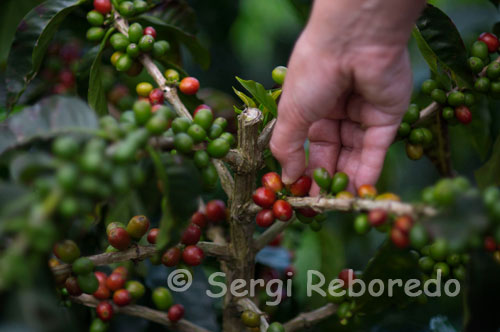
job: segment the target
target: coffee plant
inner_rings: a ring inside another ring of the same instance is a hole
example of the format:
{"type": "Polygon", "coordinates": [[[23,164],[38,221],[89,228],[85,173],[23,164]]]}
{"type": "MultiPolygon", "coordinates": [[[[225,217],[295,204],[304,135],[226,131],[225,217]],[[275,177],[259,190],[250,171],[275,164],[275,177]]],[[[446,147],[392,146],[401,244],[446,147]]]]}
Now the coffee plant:
{"type": "MultiPolygon", "coordinates": [[[[487,150],[474,182],[452,166],[449,127],[470,127],[479,133],[495,110],[491,101],[500,97],[499,25],[481,34],[467,48],[452,20],[438,8],[428,4],[416,24],[412,35],[431,71],[403,118],[393,145],[403,143],[410,160],[429,159],[442,178],[421,192],[418,200],[404,202],[395,192],[381,191],[369,183],[354,189],[347,174],[319,168],[286,186],[281,180],[280,167],[268,148],[277,116],[277,107],[287,70],[283,65],[268,71],[276,85],[268,89],[256,81],[235,78],[245,92],[232,88],[241,102],[234,104],[232,116],[224,115],[201,99],[203,83],[183,70],[181,55],[186,49],[201,67],[208,66],[208,53],[182,20],[192,13],[185,2],[152,0],[46,0],[28,13],[18,26],[6,67],[6,107],[0,125],[0,290],[6,318],[13,294],[35,287],[48,290],[48,298],[58,298],[59,308],[86,322],[90,332],[125,329],[126,316],[140,317],[142,323],[133,329],[154,329],[153,322],[173,331],[206,332],[221,326],[223,331],[281,332],[312,331],[316,323],[346,331],[363,330],[389,310],[427,310],[438,301],[423,294],[410,298],[397,289],[393,296],[375,297],[367,294],[357,297],[323,285],[324,297],[305,302],[304,289],[309,269],[319,266],[327,276],[344,281],[344,288],[362,279],[367,284],[372,280],[458,280],[463,296],[463,329],[469,331],[496,331],[500,326],[498,314],[500,247],[500,142],[498,137],[486,162],[487,150]],[[347,224],[354,243],[371,233],[377,240],[377,249],[362,270],[356,270],[328,253],[315,256],[318,241],[338,251],[337,239],[324,230],[339,222],[347,224]],[[206,305],[207,275],[223,271],[222,284],[229,288],[238,283],[238,289],[206,305]],[[183,271],[179,281],[194,280],[191,302],[170,288],[166,280],[174,270],[183,271]],[[76,17],[86,20],[86,34],[59,34],[61,25],[76,17]],[[289,284],[302,295],[302,303],[292,294],[277,293],[278,282],[289,284]],[[199,307],[218,312],[218,324],[201,319],[199,307]],[[308,196],[314,182],[320,189],[320,196],[308,196]],[[253,279],[263,279],[262,284],[252,288],[253,279]],[[277,298],[278,306],[268,304],[277,298]]],[[[34,297],[19,304],[42,317],[44,303],[34,297]]],[[[44,323],[42,330],[67,330],[56,322],[44,323]]],[[[60,314],[48,314],[48,318],[65,321],[60,314]]],[[[455,331],[449,325],[431,331],[455,331]]],[[[469,134],[477,146],[485,142],[469,134]]]]}

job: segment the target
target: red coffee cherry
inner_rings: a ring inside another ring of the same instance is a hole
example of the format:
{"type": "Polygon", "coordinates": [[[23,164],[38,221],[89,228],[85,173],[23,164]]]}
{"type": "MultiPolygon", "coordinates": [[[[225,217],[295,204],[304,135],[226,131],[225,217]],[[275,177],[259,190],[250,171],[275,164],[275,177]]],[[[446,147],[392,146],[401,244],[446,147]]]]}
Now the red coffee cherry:
{"type": "Polygon", "coordinates": [[[290,220],[293,214],[293,211],[291,205],[287,202],[283,200],[277,200],[273,205],[273,212],[276,218],[282,221],[286,221],[290,220]]]}
{"type": "Polygon", "coordinates": [[[186,245],[192,245],[196,244],[200,240],[201,234],[201,230],[197,225],[191,224],[186,229],[183,233],[181,239],[181,243],[185,244],[186,245]]]}
{"type": "Polygon", "coordinates": [[[113,307],[108,301],[100,301],[96,307],[96,311],[97,315],[102,321],[106,322],[112,319],[113,315],[114,312],[113,307]]]}
{"type": "Polygon", "coordinates": [[[70,295],[75,296],[79,296],[83,293],[80,288],[77,281],[77,278],[73,276],[71,276],[67,278],[65,282],[65,287],[70,295]]]}
{"type": "Polygon", "coordinates": [[[362,198],[368,199],[372,199],[376,197],[377,193],[377,191],[375,187],[371,185],[366,184],[361,186],[358,189],[358,196],[362,198]]]}
{"type": "Polygon", "coordinates": [[[174,304],[168,311],[168,315],[167,313],[168,318],[171,322],[175,323],[181,319],[184,315],[185,310],[182,304],[174,304]]]}
{"type": "Polygon", "coordinates": [[[373,227],[376,227],[381,225],[384,224],[387,218],[387,213],[385,210],[379,209],[373,209],[375,210],[371,210],[368,214],[368,219],[370,223],[373,227]]]}
{"type": "Polygon", "coordinates": [[[397,218],[394,223],[394,227],[398,229],[405,234],[409,234],[410,231],[413,225],[413,220],[410,216],[406,215],[404,215],[397,218]]]}
{"type": "Polygon", "coordinates": [[[496,245],[495,239],[491,236],[486,236],[484,240],[484,246],[485,250],[489,252],[493,252],[495,251],[497,246],[496,245]]]}
{"type": "Polygon", "coordinates": [[[205,209],[205,214],[208,220],[212,222],[217,222],[226,220],[226,206],[224,202],[220,200],[212,200],[207,203],[205,209]]]}
{"type": "Polygon", "coordinates": [[[124,266],[118,266],[111,272],[114,273],[121,274],[126,280],[128,277],[128,273],[129,273],[128,269],[124,266]]]}
{"type": "Polygon", "coordinates": [[[303,216],[311,218],[316,216],[318,213],[313,209],[309,207],[303,207],[305,208],[301,208],[297,209],[297,212],[303,215],[303,216]]]}
{"type": "Polygon", "coordinates": [[[110,0],[94,0],[93,4],[96,11],[101,12],[99,13],[105,14],[109,13],[111,10],[111,4],[110,0]]]}
{"type": "Polygon", "coordinates": [[[184,262],[188,265],[193,266],[195,266],[199,265],[202,261],[204,257],[204,253],[202,249],[194,245],[188,245],[184,250],[182,254],[182,258],[184,262]]]}
{"type": "Polygon", "coordinates": [[[103,284],[105,285],[107,279],[107,275],[103,272],[99,271],[95,271],[94,274],[98,280],[100,285],[103,284]]]}
{"type": "Polygon", "coordinates": [[[164,95],[163,91],[159,88],[156,88],[151,91],[149,95],[149,100],[151,104],[152,105],[163,104],[164,102],[164,95]]]}
{"type": "MultiPolygon", "coordinates": [[[[207,223],[207,219],[205,215],[202,212],[198,211],[194,213],[191,218],[191,223],[196,225],[200,227],[200,228],[204,228],[205,227],[207,223]]],[[[225,215],[225,212],[224,213],[225,215]]]]}
{"type": "Polygon", "coordinates": [[[265,187],[260,187],[255,190],[255,191],[252,196],[254,202],[258,205],[263,208],[271,208],[276,200],[276,196],[274,192],[271,190],[265,187]]]}
{"type": "Polygon", "coordinates": [[[484,42],[488,47],[488,51],[491,53],[496,52],[500,46],[500,43],[498,37],[493,34],[488,32],[484,32],[479,36],[478,40],[484,42]]]}
{"type": "Polygon", "coordinates": [[[144,27],[143,34],[144,35],[149,35],[156,39],[157,35],[157,33],[154,27],[150,26],[149,26],[145,28],[144,27]]]}
{"type": "Polygon", "coordinates": [[[126,279],[122,274],[118,273],[112,273],[111,275],[107,277],[106,282],[106,286],[109,290],[114,291],[115,291],[124,287],[126,280],[126,279]]]}
{"type": "Polygon", "coordinates": [[[343,280],[344,284],[344,288],[348,288],[351,285],[352,281],[356,279],[356,277],[354,273],[354,270],[350,269],[344,269],[339,273],[338,278],[338,279],[343,280]]]}
{"type": "Polygon", "coordinates": [[[270,246],[277,247],[281,245],[283,239],[283,235],[284,234],[280,233],[270,242],[269,243],[270,246]]]}
{"type": "Polygon", "coordinates": [[[119,306],[125,306],[131,303],[132,298],[128,290],[124,289],[118,289],[113,295],[113,302],[119,306]]]}
{"type": "Polygon", "coordinates": [[[178,265],[180,261],[181,255],[181,250],[177,247],[173,247],[169,249],[163,254],[163,255],[161,259],[162,262],[165,266],[170,267],[178,265]]]}
{"type": "Polygon", "coordinates": [[[108,235],[108,241],[110,245],[119,250],[124,250],[128,248],[130,246],[131,240],[130,236],[127,231],[123,228],[118,227],[111,230],[108,235]]]}
{"type": "Polygon", "coordinates": [[[407,248],[408,247],[410,243],[409,236],[401,231],[400,229],[396,228],[392,228],[391,231],[390,236],[391,240],[395,246],[401,249],[407,248]]]}
{"type": "Polygon", "coordinates": [[[300,197],[305,196],[308,194],[312,184],[312,181],[310,177],[303,175],[297,181],[290,185],[289,189],[292,195],[300,197]]]}
{"type": "Polygon", "coordinates": [[[192,95],[196,94],[199,89],[200,85],[198,80],[196,78],[192,77],[187,77],[183,79],[182,79],[180,83],[179,88],[181,92],[187,95],[192,95]]]}
{"type": "Polygon", "coordinates": [[[211,107],[205,104],[202,104],[197,107],[196,108],[193,112],[193,118],[197,114],[199,110],[203,109],[207,109],[211,111],[213,116],[214,114],[214,113],[211,107]]]}
{"type": "Polygon", "coordinates": [[[463,105],[462,105],[455,108],[455,115],[458,120],[462,123],[465,124],[469,124],[472,120],[472,115],[470,110],[467,106],[463,105]]]}
{"type": "Polygon", "coordinates": [[[260,211],[259,212],[256,217],[256,222],[258,226],[263,227],[269,227],[274,221],[275,220],[273,211],[269,209],[264,209],[260,211]]]}
{"type": "Polygon", "coordinates": [[[107,288],[105,284],[100,283],[98,288],[96,292],[93,293],[93,296],[98,299],[103,300],[107,299],[110,297],[111,293],[109,289],[107,288]]]}
{"type": "Polygon", "coordinates": [[[283,184],[280,175],[275,172],[269,172],[264,175],[261,180],[263,186],[271,190],[276,193],[277,192],[281,191],[283,188],[283,184]]]}
{"type": "Polygon", "coordinates": [[[147,237],[147,241],[152,244],[156,244],[156,239],[158,235],[159,231],[159,229],[157,228],[152,228],[148,233],[147,237]]]}

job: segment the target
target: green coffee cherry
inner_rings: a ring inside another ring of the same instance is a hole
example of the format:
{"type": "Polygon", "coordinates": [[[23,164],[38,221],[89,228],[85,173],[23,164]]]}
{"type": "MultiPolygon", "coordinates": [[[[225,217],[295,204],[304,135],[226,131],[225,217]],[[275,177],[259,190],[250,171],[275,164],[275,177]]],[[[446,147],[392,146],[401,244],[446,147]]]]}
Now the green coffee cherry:
{"type": "Polygon", "coordinates": [[[406,146],[406,152],[408,157],[412,160],[419,160],[423,155],[423,146],[420,144],[413,144],[407,143],[406,146]]]}
{"type": "Polygon", "coordinates": [[[140,0],[135,0],[133,3],[135,10],[136,13],[139,14],[146,12],[148,9],[148,4],[146,1],[140,0]]]}
{"type": "Polygon", "coordinates": [[[498,98],[498,97],[500,93],[500,82],[492,82],[490,88],[490,90],[493,95],[493,97],[498,98]]]}
{"type": "Polygon", "coordinates": [[[79,145],[77,141],[73,138],[69,136],[63,136],[65,137],[60,137],[55,140],[52,145],[52,151],[57,157],[65,159],[69,159],[73,157],[77,154],[79,149],[79,145]]]}
{"type": "Polygon", "coordinates": [[[75,188],[78,181],[78,177],[79,177],[78,171],[75,166],[69,164],[63,166],[57,170],[56,177],[58,184],[64,189],[69,191],[74,189],[75,188]]]}
{"type": "Polygon", "coordinates": [[[139,42],[139,46],[140,50],[144,52],[151,52],[154,46],[155,40],[151,35],[145,35],[143,36],[142,36],[139,42]]]}
{"type": "Polygon", "coordinates": [[[131,43],[135,43],[137,44],[139,42],[143,35],[143,28],[141,24],[137,23],[132,23],[134,24],[131,24],[128,30],[128,38],[131,43]]]}
{"type": "Polygon", "coordinates": [[[432,258],[427,256],[424,256],[419,259],[419,266],[422,271],[426,272],[430,272],[433,270],[435,263],[435,262],[432,258]]]}
{"type": "Polygon", "coordinates": [[[472,46],[471,51],[471,55],[474,57],[476,57],[484,60],[488,58],[489,58],[489,53],[487,45],[484,42],[480,41],[476,41],[472,46]]]}
{"type": "Polygon", "coordinates": [[[475,103],[476,102],[474,94],[470,93],[471,92],[468,92],[464,93],[465,98],[464,101],[465,105],[469,107],[472,107],[475,103]]]}
{"type": "Polygon", "coordinates": [[[224,139],[220,138],[217,138],[209,143],[207,147],[207,151],[209,155],[213,158],[221,158],[225,156],[228,152],[230,148],[230,144],[224,139]]]}
{"type": "Polygon", "coordinates": [[[195,144],[198,143],[202,142],[206,137],[207,135],[205,130],[199,125],[195,123],[188,128],[187,133],[193,140],[195,144]]]}
{"type": "Polygon", "coordinates": [[[87,16],[87,20],[91,26],[99,27],[103,25],[104,21],[104,15],[99,12],[95,10],[91,10],[93,11],[88,12],[87,16]]]}
{"type": "Polygon", "coordinates": [[[78,285],[79,287],[82,291],[83,292],[87,294],[92,294],[98,289],[99,285],[98,279],[96,277],[93,272],[91,272],[87,274],[79,275],[77,278],[78,285]]]}
{"type": "Polygon", "coordinates": [[[153,45],[152,53],[153,57],[158,58],[159,58],[163,56],[167,53],[170,48],[170,44],[166,41],[164,40],[160,40],[162,41],[155,42],[153,45]]]}
{"type": "Polygon", "coordinates": [[[439,262],[434,265],[434,273],[436,273],[439,271],[441,271],[441,276],[445,278],[446,277],[449,275],[450,271],[449,265],[443,262],[439,262]]]}
{"type": "Polygon", "coordinates": [[[220,126],[214,123],[210,128],[208,134],[209,138],[211,139],[215,139],[219,137],[220,137],[223,132],[223,128],[220,126]]]}
{"type": "Polygon", "coordinates": [[[330,191],[334,194],[336,194],[340,192],[345,190],[347,187],[349,182],[349,178],[347,174],[343,172],[338,172],[333,175],[330,191]]]}
{"type": "Polygon", "coordinates": [[[422,128],[417,128],[410,131],[409,141],[414,144],[416,144],[423,143],[424,139],[424,134],[422,130],[422,128]]]}
{"type": "Polygon", "coordinates": [[[196,166],[197,167],[201,169],[206,167],[209,165],[210,161],[210,157],[206,151],[202,150],[199,150],[195,152],[193,159],[196,166]]]}
{"type": "Polygon", "coordinates": [[[191,152],[194,143],[192,137],[187,134],[183,132],[180,132],[174,136],[174,145],[176,149],[177,150],[182,153],[186,154],[190,152],[191,152]]]}
{"type": "Polygon", "coordinates": [[[58,207],[58,212],[65,218],[72,218],[76,216],[79,210],[79,202],[73,197],[69,196],[65,196],[61,201],[58,207]]]}
{"type": "Polygon", "coordinates": [[[137,124],[142,125],[146,124],[152,114],[151,106],[149,102],[144,100],[140,100],[134,103],[133,109],[135,117],[135,120],[137,124]]]}
{"type": "Polygon", "coordinates": [[[432,144],[433,135],[431,131],[427,128],[421,128],[421,132],[423,136],[422,143],[425,145],[429,145],[431,142],[432,144]]]}
{"type": "Polygon", "coordinates": [[[431,98],[438,103],[443,104],[445,104],[447,100],[447,98],[446,94],[443,90],[439,89],[434,89],[431,93],[431,98]]]}
{"type": "Polygon", "coordinates": [[[236,143],[236,141],[234,137],[231,133],[227,132],[225,132],[221,134],[219,138],[224,139],[228,142],[231,147],[233,147],[236,143]]]}
{"type": "Polygon", "coordinates": [[[275,68],[274,68],[272,72],[272,77],[273,81],[280,85],[283,85],[287,72],[287,68],[283,66],[279,66],[275,68]]]}
{"type": "Polygon", "coordinates": [[[85,153],[81,156],[79,164],[81,169],[85,172],[94,174],[98,172],[103,162],[103,157],[100,152],[99,152],[90,151],[85,153]]]}
{"type": "Polygon", "coordinates": [[[228,123],[226,119],[222,117],[219,117],[214,120],[214,124],[215,124],[219,125],[224,131],[226,128],[228,123]]]}
{"type": "Polygon", "coordinates": [[[104,36],[105,32],[103,28],[99,27],[91,27],[91,28],[87,30],[87,32],[86,36],[89,41],[97,42],[101,40],[104,36]]]}
{"type": "Polygon", "coordinates": [[[130,17],[134,15],[135,13],[135,8],[132,2],[128,1],[124,1],[119,4],[119,6],[118,10],[122,16],[123,15],[125,17],[130,17]]]}
{"type": "Polygon", "coordinates": [[[146,128],[151,135],[158,135],[162,134],[167,130],[168,124],[168,120],[161,114],[157,114],[147,121],[146,128]]]}
{"type": "Polygon", "coordinates": [[[80,275],[87,274],[92,272],[94,268],[94,264],[93,263],[89,258],[85,257],[80,257],[73,262],[72,266],[72,270],[76,275],[80,275]]]}
{"type": "Polygon", "coordinates": [[[178,81],[180,77],[179,73],[176,70],[172,69],[167,69],[165,72],[165,76],[168,81],[173,82],[178,81]]]}
{"type": "Polygon", "coordinates": [[[424,247],[428,242],[428,236],[427,232],[424,227],[420,224],[415,224],[411,229],[409,234],[410,242],[411,246],[416,249],[420,249],[424,247]]]}
{"type": "Polygon", "coordinates": [[[449,248],[447,240],[446,240],[442,238],[436,240],[431,244],[430,249],[430,256],[436,261],[444,261],[446,258],[449,252],[449,248]]]}
{"type": "Polygon", "coordinates": [[[445,120],[451,120],[455,118],[455,113],[453,108],[449,107],[444,107],[442,111],[442,115],[445,120]]]}
{"type": "Polygon", "coordinates": [[[202,109],[198,111],[194,117],[193,122],[201,126],[203,129],[208,130],[211,126],[213,122],[213,115],[211,110],[207,109],[202,109]]]}
{"type": "Polygon", "coordinates": [[[406,122],[402,122],[398,130],[398,135],[401,137],[407,137],[411,130],[411,126],[407,123],[406,122]]]}
{"type": "Polygon", "coordinates": [[[361,235],[366,234],[370,229],[370,225],[367,214],[363,213],[357,216],[354,221],[354,228],[356,232],[357,233],[361,235]]]}
{"type": "Polygon", "coordinates": [[[111,44],[113,48],[117,51],[121,52],[125,52],[129,43],[129,41],[126,36],[120,33],[116,33],[111,36],[110,41],[111,44]]]}
{"type": "Polygon", "coordinates": [[[133,43],[130,43],[127,47],[126,52],[131,58],[135,58],[139,56],[140,54],[140,50],[137,44],[133,43]]]}
{"type": "Polygon", "coordinates": [[[332,180],[331,176],[325,168],[318,168],[313,171],[313,178],[319,187],[325,191],[329,191],[331,186],[332,180]]]}
{"type": "Polygon", "coordinates": [[[414,123],[419,119],[420,115],[420,110],[417,104],[411,104],[408,109],[403,118],[403,122],[405,122],[409,124],[413,124],[414,123]]]}
{"type": "Polygon", "coordinates": [[[212,189],[216,186],[218,179],[218,175],[217,171],[215,167],[212,163],[209,163],[209,165],[201,170],[202,180],[204,189],[212,189]]]}
{"type": "Polygon", "coordinates": [[[172,129],[175,134],[181,133],[183,132],[187,132],[187,131],[191,124],[191,122],[188,118],[184,117],[178,117],[172,121],[172,129]]]}
{"type": "Polygon", "coordinates": [[[426,94],[430,95],[433,90],[438,88],[437,82],[435,80],[429,79],[425,81],[424,81],[421,88],[422,92],[426,94]]]}
{"type": "Polygon", "coordinates": [[[452,106],[459,106],[464,104],[465,100],[465,96],[462,92],[458,91],[452,91],[448,96],[448,104],[452,106]]]}
{"type": "Polygon", "coordinates": [[[495,61],[488,65],[486,72],[487,77],[493,80],[498,79],[496,78],[500,77],[500,63],[499,63],[495,61]]]}
{"type": "Polygon", "coordinates": [[[490,87],[490,80],[486,77],[481,77],[477,79],[474,85],[475,89],[479,92],[486,93],[489,91],[490,87]]]}
{"type": "Polygon", "coordinates": [[[483,60],[477,57],[470,57],[468,60],[468,65],[472,72],[476,74],[481,72],[484,67],[485,64],[484,64],[483,60]]]}

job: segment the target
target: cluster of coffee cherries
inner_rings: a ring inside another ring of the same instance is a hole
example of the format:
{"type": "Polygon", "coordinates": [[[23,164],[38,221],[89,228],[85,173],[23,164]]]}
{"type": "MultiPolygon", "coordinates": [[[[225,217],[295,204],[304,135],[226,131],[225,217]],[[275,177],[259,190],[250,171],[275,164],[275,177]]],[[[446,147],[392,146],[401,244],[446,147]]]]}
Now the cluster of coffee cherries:
{"type": "Polygon", "coordinates": [[[500,228],[499,224],[500,220],[500,189],[495,186],[489,186],[483,193],[483,201],[484,205],[487,210],[493,226],[486,234],[484,238],[484,249],[488,252],[492,253],[494,260],[500,264],[500,228]]]}
{"type": "Polygon", "coordinates": [[[491,93],[492,96],[497,98],[500,97],[500,62],[498,62],[498,57],[493,60],[493,56],[499,51],[500,43],[498,37],[491,33],[485,32],[480,35],[477,41],[475,41],[470,50],[471,57],[468,60],[469,67],[477,76],[474,86],[475,90],[482,93],[491,93]]]}
{"type": "Polygon", "coordinates": [[[75,40],[57,40],[50,45],[47,52],[47,56],[44,61],[43,68],[41,71],[41,75],[48,86],[52,87],[51,92],[58,95],[73,92],[75,89],[75,84],[76,80],[75,73],[77,69],[78,63],[82,53],[82,48],[79,41],[75,40]]]}
{"type": "Polygon", "coordinates": [[[347,290],[354,280],[361,277],[361,273],[347,268],[340,271],[337,278],[343,281],[343,287],[340,289],[326,289],[325,291],[327,294],[327,300],[331,303],[338,305],[337,309],[336,314],[340,321],[341,325],[347,325],[349,321],[354,315],[355,301],[347,296],[347,292],[343,294],[341,290],[347,290]]]}
{"type": "Polygon", "coordinates": [[[133,240],[138,241],[147,233],[150,225],[150,221],[146,216],[142,215],[138,215],[131,218],[126,226],[123,223],[114,221],[109,223],[106,228],[109,246],[106,251],[111,252],[119,251],[128,249],[132,243],[133,240]]]}
{"type": "MultiPolygon", "coordinates": [[[[202,235],[202,231],[209,223],[216,224],[223,222],[227,219],[227,209],[225,203],[220,200],[211,200],[205,206],[204,211],[196,211],[191,217],[190,222],[186,229],[182,232],[180,243],[166,250],[161,257],[161,263],[168,267],[178,266],[181,262],[189,266],[195,266],[200,265],[204,257],[204,253],[202,249],[196,245],[199,241],[202,235]]],[[[154,244],[157,240],[151,241],[149,235],[147,240],[154,244]]]]}
{"type": "MultiPolygon", "coordinates": [[[[246,310],[242,312],[240,317],[243,324],[248,327],[250,332],[259,332],[261,331],[260,327],[261,315],[251,310],[246,310]]],[[[283,325],[277,322],[272,322],[266,330],[266,332],[285,332],[283,325]]]]}

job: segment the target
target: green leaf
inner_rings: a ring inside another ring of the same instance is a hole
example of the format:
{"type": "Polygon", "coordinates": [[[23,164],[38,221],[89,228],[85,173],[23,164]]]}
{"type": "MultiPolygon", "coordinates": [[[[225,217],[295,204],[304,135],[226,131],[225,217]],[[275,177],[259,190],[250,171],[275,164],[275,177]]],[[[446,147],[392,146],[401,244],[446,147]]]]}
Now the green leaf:
{"type": "Polygon", "coordinates": [[[499,178],[500,170],[500,135],[496,140],[492,150],[492,153],[490,158],[482,167],[475,171],[475,178],[479,188],[483,189],[491,185],[500,185],[500,176],[499,178]]]}
{"type": "Polygon", "coordinates": [[[446,73],[457,86],[462,87],[468,87],[472,86],[473,77],[467,65],[467,52],[462,39],[455,25],[449,17],[439,9],[431,5],[427,5],[417,22],[416,26],[413,30],[413,35],[422,54],[429,65],[431,70],[439,79],[441,83],[443,79],[443,73],[446,73]]]}
{"type": "Polygon", "coordinates": [[[25,108],[21,111],[0,124],[0,154],[7,150],[23,144],[25,144],[36,138],[49,138],[64,132],[95,133],[98,127],[98,121],[94,112],[90,109],[86,103],[76,97],[51,96],[30,107],[25,108]]]}
{"type": "Polygon", "coordinates": [[[106,115],[108,111],[106,93],[103,88],[101,66],[102,55],[107,43],[108,39],[114,31],[116,29],[112,28],[107,31],[100,45],[97,52],[95,47],[91,52],[96,52],[96,53],[95,58],[92,64],[90,71],[89,85],[88,96],[88,102],[91,107],[101,116],[106,115]]]}
{"type": "Polygon", "coordinates": [[[263,85],[257,82],[250,80],[244,80],[238,77],[235,77],[238,81],[257,101],[264,106],[264,108],[268,110],[275,117],[277,117],[277,106],[276,102],[273,98],[264,87],[263,85]]]}
{"type": "Polygon", "coordinates": [[[476,94],[476,100],[481,99],[470,109],[473,115],[472,122],[467,125],[463,128],[465,135],[471,139],[473,146],[478,153],[482,161],[485,160],[492,144],[491,132],[490,127],[492,121],[487,98],[481,94],[476,94]]]}
{"type": "Polygon", "coordinates": [[[256,107],[256,105],[254,101],[248,96],[242,92],[238,90],[233,87],[233,90],[236,95],[240,98],[247,107],[256,107]]]}
{"type": "MultiPolygon", "coordinates": [[[[303,304],[306,298],[307,300],[307,279],[308,271],[313,271],[311,270],[319,271],[321,267],[321,248],[319,234],[309,229],[303,231],[300,244],[295,253],[296,257],[294,265],[297,269],[297,273],[293,280],[294,287],[297,291],[296,294],[298,302],[303,304]]],[[[319,282],[314,276],[313,283],[319,282]]]]}
{"type": "Polygon", "coordinates": [[[7,94],[7,104],[9,109],[13,107],[28,85],[33,79],[37,75],[50,42],[63,20],[78,6],[86,1],[84,0],[48,0],[30,11],[21,22],[16,33],[14,41],[8,58],[6,74],[7,94]]]}
{"type": "Polygon", "coordinates": [[[171,38],[186,46],[192,55],[194,59],[203,69],[207,69],[210,64],[210,52],[203,46],[201,44],[196,36],[174,25],[167,23],[159,18],[154,16],[146,15],[142,15],[138,17],[138,21],[145,25],[154,25],[159,35],[165,34],[168,40],[171,38]]]}

